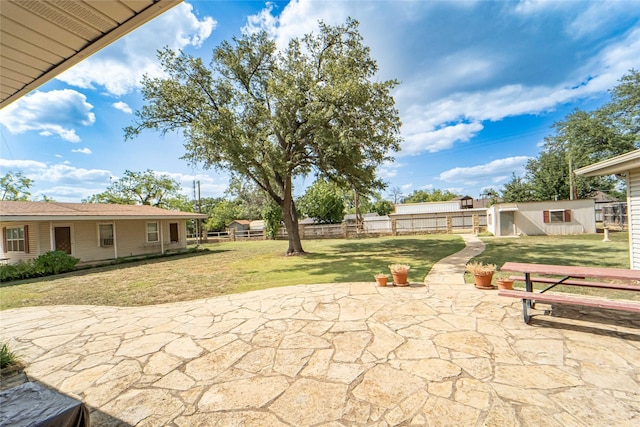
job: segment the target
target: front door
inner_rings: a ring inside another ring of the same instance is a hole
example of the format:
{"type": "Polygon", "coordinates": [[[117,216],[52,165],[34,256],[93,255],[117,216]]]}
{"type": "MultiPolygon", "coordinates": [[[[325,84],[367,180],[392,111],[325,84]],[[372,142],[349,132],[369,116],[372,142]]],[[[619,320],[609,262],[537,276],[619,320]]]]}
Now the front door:
{"type": "Polygon", "coordinates": [[[60,251],[66,252],[68,254],[72,254],[71,241],[71,227],[54,227],[55,245],[55,250],[60,251]]]}

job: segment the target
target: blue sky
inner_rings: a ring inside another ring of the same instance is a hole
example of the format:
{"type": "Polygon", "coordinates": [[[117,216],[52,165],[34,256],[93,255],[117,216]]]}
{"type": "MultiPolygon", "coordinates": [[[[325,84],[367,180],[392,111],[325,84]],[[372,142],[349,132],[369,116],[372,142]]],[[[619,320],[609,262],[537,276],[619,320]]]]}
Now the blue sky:
{"type": "MultiPolygon", "coordinates": [[[[331,24],[342,23],[350,16],[360,21],[360,31],[379,67],[379,79],[397,78],[401,83],[393,92],[402,122],[403,145],[394,163],[380,166],[379,173],[391,187],[400,187],[405,195],[416,189],[445,189],[477,198],[487,187],[501,188],[514,172],[521,176],[527,159],[538,154],[544,137],[552,134],[551,125],[577,108],[593,110],[609,100],[608,92],[630,68],[640,69],[640,1],[555,1],[537,0],[513,1],[321,1],[299,0],[288,2],[219,1],[187,1],[111,45],[40,88],[0,111],[0,173],[19,172],[34,180],[31,197],[40,199],[45,195],[58,201],[77,202],[89,195],[104,191],[112,179],[119,179],[125,170],[142,171],[149,169],[171,176],[182,184],[185,194],[190,194],[193,179],[201,181],[202,197],[222,196],[229,180],[227,174],[192,166],[180,158],[185,154],[180,136],[146,132],[134,140],[124,142],[122,129],[133,122],[132,112],[144,106],[138,85],[143,74],[161,75],[155,55],[164,46],[182,50],[210,61],[212,48],[235,35],[265,29],[284,47],[290,38],[315,30],[319,19],[331,24]]],[[[314,178],[299,179],[295,193],[301,194],[314,178]]]]}

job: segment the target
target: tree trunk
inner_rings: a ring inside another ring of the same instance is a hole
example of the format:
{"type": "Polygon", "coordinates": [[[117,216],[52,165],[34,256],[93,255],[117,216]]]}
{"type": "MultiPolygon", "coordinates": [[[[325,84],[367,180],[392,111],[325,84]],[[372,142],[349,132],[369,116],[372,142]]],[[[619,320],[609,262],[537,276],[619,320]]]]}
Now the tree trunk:
{"type": "Polygon", "coordinates": [[[295,206],[291,193],[285,195],[281,205],[283,215],[283,219],[288,237],[289,245],[286,255],[297,255],[305,253],[302,247],[299,232],[297,215],[295,211],[295,206]]]}

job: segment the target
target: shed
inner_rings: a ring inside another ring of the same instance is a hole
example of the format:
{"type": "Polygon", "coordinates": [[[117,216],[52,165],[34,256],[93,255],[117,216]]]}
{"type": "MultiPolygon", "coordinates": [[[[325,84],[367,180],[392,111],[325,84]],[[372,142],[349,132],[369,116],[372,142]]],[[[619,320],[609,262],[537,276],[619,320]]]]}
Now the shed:
{"type": "Polygon", "coordinates": [[[229,224],[228,229],[229,231],[233,229],[235,229],[236,232],[241,231],[245,231],[250,229],[250,225],[251,221],[247,220],[234,220],[229,224]]]}
{"type": "Polygon", "coordinates": [[[596,233],[594,203],[593,199],[576,200],[506,203],[494,204],[487,211],[487,230],[496,236],[533,235],[564,235],[590,233],[596,233]]]}
{"type": "Polygon", "coordinates": [[[589,177],[594,176],[615,175],[626,182],[627,194],[627,206],[628,212],[630,265],[632,269],[640,269],[640,150],[636,150],[631,152],[584,167],[576,170],[575,174],[589,177]]]}

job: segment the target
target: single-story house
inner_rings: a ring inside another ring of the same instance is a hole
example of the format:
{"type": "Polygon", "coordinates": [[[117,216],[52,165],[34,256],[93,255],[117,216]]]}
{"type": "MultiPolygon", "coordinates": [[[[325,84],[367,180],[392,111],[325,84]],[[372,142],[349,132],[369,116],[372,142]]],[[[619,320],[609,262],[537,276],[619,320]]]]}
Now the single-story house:
{"type": "Polygon", "coordinates": [[[631,152],[596,163],[576,170],[575,174],[589,177],[594,176],[615,175],[626,182],[627,194],[627,203],[629,234],[630,262],[631,269],[640,269],[640,150],[636,150],[631,152]]]}
{"type": "Polygon", "coordinates": [[[264,220],[254,220],[250,222],[249,226],[249,230],[262,231],[264,230],[264,220]]]}
{"type": "Polygon", "coordinates": [[[207,215],[187,212],[173,211],[150,206],[106,204],[35,202],[26,201],[0,201],[0,226],[2,230],[2,249],[0,256],[6,262],[15,263],[21,260],[26,261],[52,250],[62,250],[86,263],[124,257],[151,254],[162,254],[169,250],[176,250],[186,248],[187,220],[198,218],[205,219],[207,215]]]}
{"type": "Polygon", "coordinates": [[[564,235],[590,233],[596,233],[594,199],[581,199],[576,200],[531,202],[501,203],[492,205],[487,211],[487,230],[496,236],[535,235],[564,235]]]}

